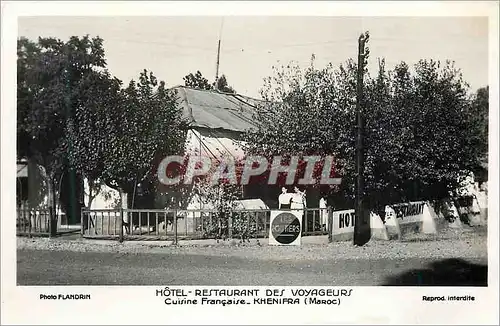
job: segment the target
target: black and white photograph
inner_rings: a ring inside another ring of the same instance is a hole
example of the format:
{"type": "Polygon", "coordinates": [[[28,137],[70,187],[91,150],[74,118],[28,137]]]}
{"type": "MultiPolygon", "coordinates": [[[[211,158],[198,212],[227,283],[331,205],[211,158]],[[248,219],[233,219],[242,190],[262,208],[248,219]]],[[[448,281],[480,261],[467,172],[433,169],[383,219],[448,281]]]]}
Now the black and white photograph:
{"type": "MultiPolygon", "coordinates": [[[[128,0],[121,11],[113,3],[92,14],[90,7],[63,13],[54,1],[54,14],[17,14],[7,49],[2,39],[2,69],[10,64],[9,75],[2,73],[2,126],[10,129],[2,133],[2,208],[2,246],[13,244],[9,268],[12,291],[33,291],[29,301],[61,310],[68,301],[78,314],[107,300],[91,291],[132,287],[149,295],[127,294],[137,302],[155,301],[147,314],[169,314],[169,309],[220,309],[221,314],[230,309],[305,309],[302,319],[286,321],[324,324],[343,321],[334,316],[305,318],[311,305],[335,314],[344,305],[353,311],[371,303],[375,311],[389,297],[392,306],[400,304],[393,293],[413,293],[402,307],[441,315],[377,317],[377,312],[345,321],[352,323],[458,322],[475,305],[498,302],[498,61],[498,29],[492,45],[492,26],[498,28],[498,2],[479,1],[463,14],[447,14],[446,7],[458,11],[468,2],[427,2],[420,11],[382,15],[363,10],[343,15],[331,10],[286,14],[285,4],[274,3],[267,14],[265,2],[254,13],[227,3],[196,2],[180,11],[181,2],[157,3],[159,9],[128,0]],[[370,299],[360,293],[366,286],[374,289],[370,299]],[[441,15],[424,11],[435,4],[441,15]],[[7,83],[10,101],[4,105],[7,83]],[[233,11],[216,11],[227,4],[233,11]],[[210,15],[202,10],[213,5],[210,15]]],[[[496,310],[476,320],[489,324],[499,318],[496,310]]],[[[129,322],[146,322],[135,315],[129,322]]],[[[57,318],[48,314],[39,323],[57,318]]],[[[317,6],[328,9],[329,1],[317,6]]],[[[18,306],[17,314],[27,314],[18,306]]]]}

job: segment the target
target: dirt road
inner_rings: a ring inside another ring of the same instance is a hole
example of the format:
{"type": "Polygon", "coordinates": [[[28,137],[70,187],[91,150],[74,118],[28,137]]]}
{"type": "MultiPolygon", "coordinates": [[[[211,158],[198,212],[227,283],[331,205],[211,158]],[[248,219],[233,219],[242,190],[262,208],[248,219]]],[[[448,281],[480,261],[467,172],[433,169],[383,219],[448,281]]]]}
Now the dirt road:
{"type": "Polygon", "coordinates": [[[272,247],[256,240],[247,245],[239,245],[237,241],[201,246],[173,246],[156,242],[150,243],[103,241],[17,238],[17,284],[22,285],[264,285],[433,285],[487,285],[487,238],[485,230],[471,229],[467,231],[448,231],[432,238],[419,237],[402,241],[374,241],[362,247],[355,247],[350,242],[328,243],[326,238],[304,238],[304,244],[299,247],[272,247]]]}
{"type": "Polygon", "coordinates": [[[281,260],[249,259],[227,256],[183,254],[83,252],[30,250],[17,250],[17,285],[264,285],[316,285],[320,286],[333,285],[343,286],[354,285],[467,285],[487,286],[487,258],[452,259],[418,258],[389,259],[391,258],[365,259],[281,260]]]}

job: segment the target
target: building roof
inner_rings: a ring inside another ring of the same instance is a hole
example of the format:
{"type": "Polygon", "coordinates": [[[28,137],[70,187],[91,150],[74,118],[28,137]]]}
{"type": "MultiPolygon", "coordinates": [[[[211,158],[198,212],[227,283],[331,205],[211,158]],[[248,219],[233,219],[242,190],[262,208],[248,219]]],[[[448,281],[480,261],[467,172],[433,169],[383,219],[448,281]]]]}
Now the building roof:
{"type": "Polygon", "coordinates": [[[178,103],[183,109],[186,118],[190,121],[192,126],[213,129],[222,129],[240,132],[250,129],[256,128],[254,121],[254,116],[259,104],[265,103],[264,101],[255,99],[238,94],[225,93],[214,91],[200,90],[182,86],[171,88],[177,91],[178,103]]]}

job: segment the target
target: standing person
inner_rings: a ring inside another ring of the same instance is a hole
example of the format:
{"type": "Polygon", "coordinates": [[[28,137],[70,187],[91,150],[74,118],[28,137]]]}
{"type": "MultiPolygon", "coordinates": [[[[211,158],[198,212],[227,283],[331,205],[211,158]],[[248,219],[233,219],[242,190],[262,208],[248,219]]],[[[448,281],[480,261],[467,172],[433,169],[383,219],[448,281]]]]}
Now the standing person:
{"type": "Polygon", "coordinates": [[[306,193],[304,190],[302,193],[298,187],[295,187],[294,190],[295,192],[293,198],[292,196],[291,207],[293,209],[302,209],[306,208],[306,193]]]}
{"type": "Polygon", "coordinates": [[[297,211],[301,216],[302,224],[302,233],[303,231],[308,229],[306,214],[306,195],[305,191],[303,192],[297,187],[294,188],[295,193],[293,195],[290,208],[297,211]]]}
{"type": "Polygon", "coordinates": [[[291,207],[291,203],[293,194],[287,192],[287,189],[284,187],[282,187],[282,193],[280,194],[278,199],[279,203],[279,209],[288,209],[291,207]]]}
{"type": "Polygon", "coordinates": [[[324,232],[328,232],[328,221],[327,202],[325,196],[323,195],[320,199],[319,203],[320,215],[320,220],[321,226],[324,232]]]}

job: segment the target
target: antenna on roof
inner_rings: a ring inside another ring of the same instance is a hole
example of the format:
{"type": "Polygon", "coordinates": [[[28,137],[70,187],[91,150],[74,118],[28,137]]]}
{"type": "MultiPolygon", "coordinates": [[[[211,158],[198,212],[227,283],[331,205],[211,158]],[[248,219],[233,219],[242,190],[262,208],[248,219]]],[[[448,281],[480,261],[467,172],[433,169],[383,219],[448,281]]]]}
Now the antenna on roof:
{"type": "Polygon", "coordinates": [[[218,90],[218,83],[219,65],[220,53],[221,37],[224,20],[224,17],[222,17],[219,33],[218,45],[217,54],[216,68],[215,83],[215,89],[218,90]]]}

